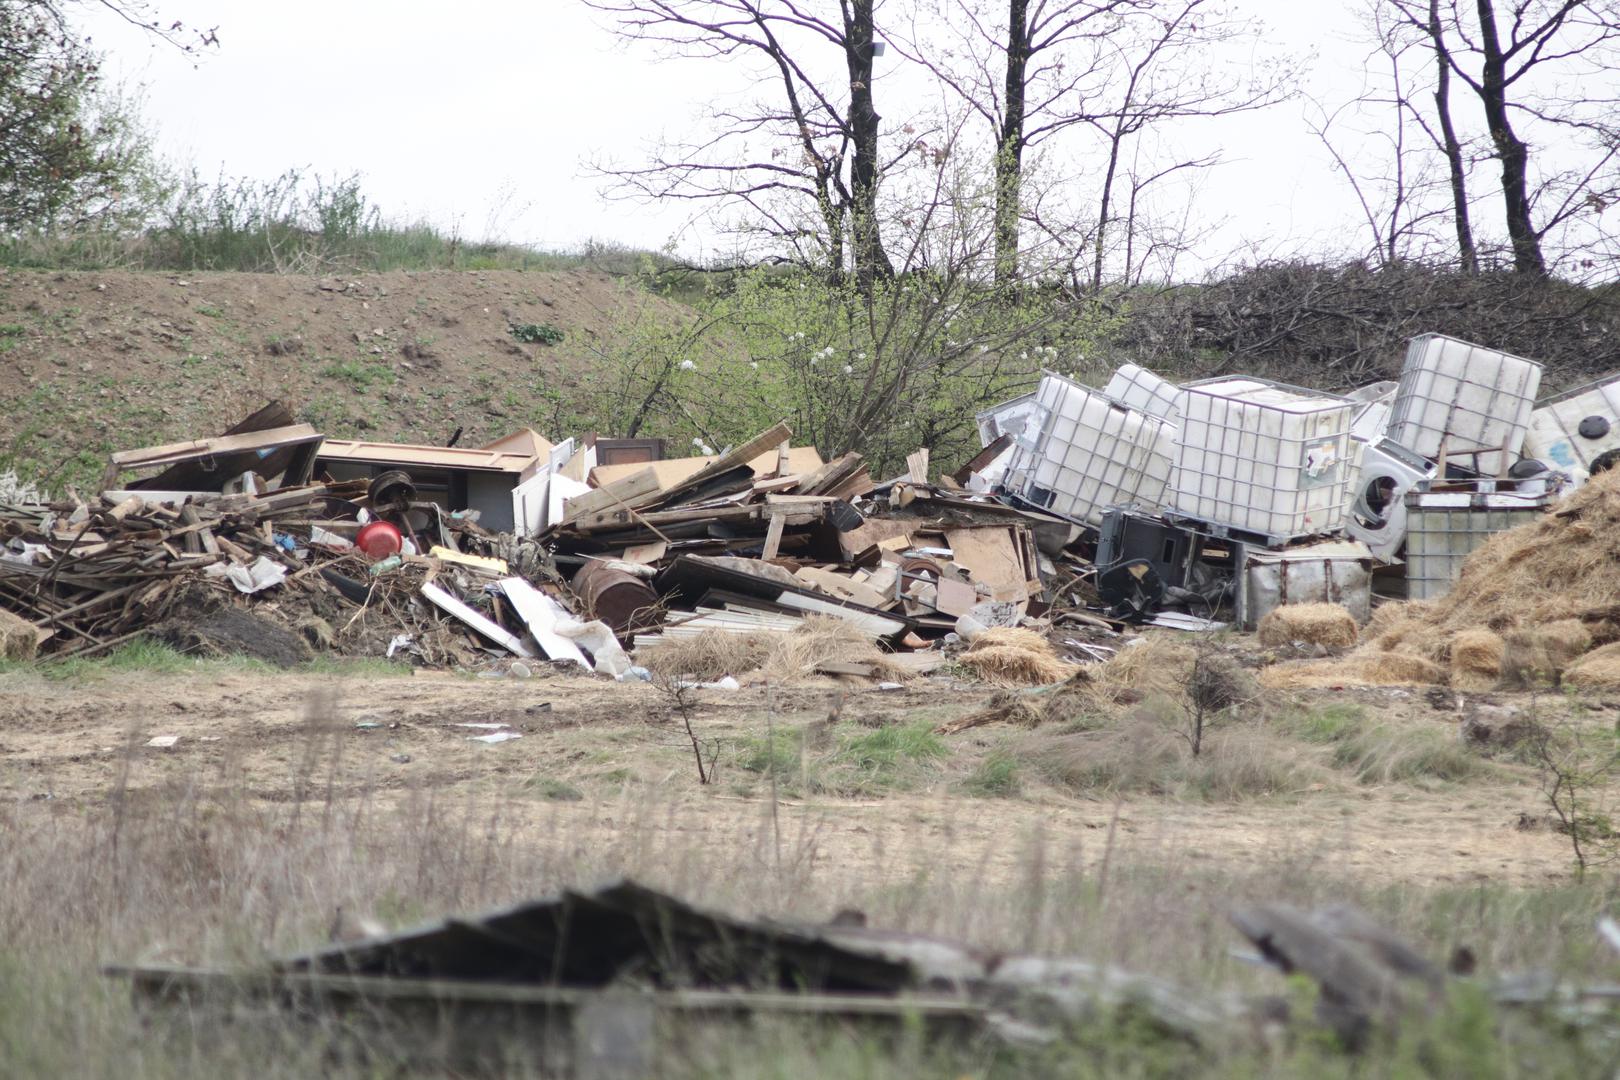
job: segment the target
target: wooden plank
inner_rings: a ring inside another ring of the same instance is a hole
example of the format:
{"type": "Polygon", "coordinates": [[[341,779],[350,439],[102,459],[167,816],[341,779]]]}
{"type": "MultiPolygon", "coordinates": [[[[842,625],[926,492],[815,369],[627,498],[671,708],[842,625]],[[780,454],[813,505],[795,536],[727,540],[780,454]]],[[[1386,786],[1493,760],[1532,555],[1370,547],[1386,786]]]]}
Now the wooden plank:
{"type": "Polygon", "coordinates": [[[177,443],[112,453],[110,463],[122,469],[158,466],[202,456],[214,456],[249,450],[270,449],[320,438],[320,433],[309,424],[296,424],[244,434],[177,443]]]}
{"type": "Polygon", "coordinates": [[[864,459],[859,453],[851,451],[830,462],[804,477],[799,489],[802,494],[816,494],[836,484],[861,466],[864,459]]]}
{"type": "MultiPolygon", "coordinates": [[[[634,473],[645,467],[652,467],[658,475],[661,485],[668,488],[684,481],[717,459],[712,456],[665,459],[652,462],[645,466],[638,463],[603,464],[595,465],[590,471],[590,479],[598,487],[607,485],[634,473]]],[[[798,475],[808,475],[823,467],[822,459],[814,447],[792,447],[789,452],[789,472],[798,475]]],[[[773,448],[746,463],[758,474],[763,475],[775,467],[778,452],[773,448]]]]}
{"type": "Polygon", "coordinates": [[[928,447],[923,447],[907,456],[908,475],[912,483],[920,485],[928,484],[929,452],[928,447]]]}
{"type": "Polygon", "coordinates": [[[510,633],[433,582],[427,581],[421,587],[421,594],[437,606],[484,636],[523,658],[533,658],[534,654],[519,637],[510,633]]]}
{"type": "Polygon", "coordinates": [[[775,559],[778,555],[786,517],[785,513],[773,513],[770,517],[765,540],[760,559],[767,561],[775,559]]]}
{"type": "Polygon", "coordinates": [[[791,438],[792,432],[787,423],[779,423],[727,453],[722,455],[690,477],[665,491],[665,501],[674,500],[682,494],[696,489],[712,478],[747,464],[753,459],[771,450],[783,441],[791,438]]]}
{"type": "Polygon", "coordinates": [[[564,505],[564,521],[569,521],[607,509],[634,509],[655,500],[661,493],[662,489],[654,469],[647,467],[639,472],[603,487],[596,488],[567,500],[564,505]]]}
{"type": "Polygon", "coordinates": [[[945,539],[952,552],[952,562],[967,570],[974,582],[982,582],[997,591],[998,599],[1028,600],[1028,578],[1015,526],[995,526],[944,530],[945,539]],[[1013,595],[1001,595],[1002,589],[1013,595]]]}

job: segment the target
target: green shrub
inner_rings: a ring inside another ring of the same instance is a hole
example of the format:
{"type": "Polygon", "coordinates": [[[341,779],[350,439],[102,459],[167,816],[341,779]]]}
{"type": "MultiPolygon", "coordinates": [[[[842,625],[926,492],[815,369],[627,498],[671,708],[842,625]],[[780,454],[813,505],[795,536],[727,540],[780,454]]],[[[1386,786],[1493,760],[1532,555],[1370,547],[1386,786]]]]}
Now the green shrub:
{"type": "Polygon", "coordinates": [[[527,323],[512,325],[509,329],[513,337],[519,342],[552,345],[562,342],[565,336],[562,330],[548,323],[538,324],[527,323]]]}

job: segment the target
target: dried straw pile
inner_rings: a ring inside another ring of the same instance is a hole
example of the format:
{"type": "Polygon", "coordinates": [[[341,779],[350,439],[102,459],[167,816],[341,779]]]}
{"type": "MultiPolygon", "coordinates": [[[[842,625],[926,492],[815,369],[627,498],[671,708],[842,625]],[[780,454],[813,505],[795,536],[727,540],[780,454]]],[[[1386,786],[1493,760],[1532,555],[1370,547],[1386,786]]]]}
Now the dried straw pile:
{"type": "Polygon", "coordinates": [[[1568,668],[1564,676],[1565,682],[1582,689],[1592,689],[1609,690],[1620,689],[1620,641],[1596,649],[1584,656],[1568,668]]]}
{"type": "Polygon", "coordinates": [[[980,679],[992,685],[1005,687],[1045,685],[1062,682],[1076,672],[1076,665],[1061,660],[1055,650],[1043,635],[1025,628],[990,628],[979,633],[957,659],[957,663],[970,670],[980,679]]]}
{"type": "Polygon", "coordinates": [[[1602,472],[1540,519],[1490,538],[1465,561],[1457,584],[1442,598],[1380,607],[1366,629],[1362,646],[1341,660],[1278,665],[1264,672],[1261,681],[1270,687],[1447,682],[1460,689],[1484,689],[1537,672],[1543,679],[1559,675],[1587,648],[1620,638],[1614,619],[1620,618],[1620,469],[1602,472]]]}
{"type": "Polygon", "coordinates": [[[1260,644],[1271,647],[1289,645],[1297,642],[1320,645],[1335,649],[1352,647],[1357,643],[1359,630],[1354,618],[1343,605],[1328,603],[1283,605],[1274,609],[1261,619],[1257,631],[1260,644]]]}
{"type": "Polygon", "coordinates": [[[868,635],[837,618],[809,617],[802,628],[792,633],[733,634],[714,630],[683,639],[663,639],[638,651],[636,660],[656,674],[672,676],[683,675],[709,680],[731,675],[740,679],[752,674],[777,684],[812,677],[818,664],[830,661],[846,661],[873,665],[882,679],[904,682],[913,673],[890,659],[868,635]]]}

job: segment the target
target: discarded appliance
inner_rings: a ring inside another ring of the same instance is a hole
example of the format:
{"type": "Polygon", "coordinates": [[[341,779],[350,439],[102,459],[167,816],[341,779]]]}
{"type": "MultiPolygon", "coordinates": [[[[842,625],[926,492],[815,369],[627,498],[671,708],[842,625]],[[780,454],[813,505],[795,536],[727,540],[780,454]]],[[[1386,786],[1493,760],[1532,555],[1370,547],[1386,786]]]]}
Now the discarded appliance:
{"type": "Polygon", "coordinates": [[[1355,404],[1350,399],[1263,380],[1235,377],[1200,381],[1183,386],[1181,426],[1176,443],[1176,471],[1168,518],[1199,523],[1215,534],[1274,548],[1291,540],[1335,532],[1341,525],[1359,471],[1361,444],[1350,436],[1355,404]]]}
{"type": "Polygon", "coordinates": [[[544,472],[551,444],[536,433],[524,430],[480,449],[327,439],[316,460],[316,468],[337,480],[370,479],[393,470],[407,470],[421,497],[439,504],[447,511],[477,510],[481,527],[491,531],[528,535],[542,524],[532,512],[526,512],[518,489],[527,481],[544,472]]]}
{"type": "Polygon", "coordinates": [[[976,422],[984,452],[964,467],[965,476],[959,481],[967,490],[989,492],[1002,481],[1008,467],[1019,448],[1034,452],[1047,413],[1031,392],[976,414],[976,422]]]}
{"type": "Polygon", "coordinates": [[[1099,532],[1095,559],[1097,592],[1114,617],[1131,622],[1142,622],[1168,602],[1178,604],[1211,615],[1223,604],[1233,588],[1233,545],[1207,536],[1193,529],[1174,525],[1160,518],[1116,508],[1109,511],[1099,532]]]}
{"type": "Polygon", "coordinates": [[[1351,435],[1366,443],[1374,443],[1383,438],[1387,429],[1389,418],[1399,386],[1398,382],[1386,380],[1374,383],[1349,392],[1345,396],[1357,403],[1357,409],[1351,423],[1351,435]]]}
{"type": "Polygon", "coordinates": [[[1556,497],[1556,486],[1540,485],[1538,490],[1527,492],[1512,489],[1512,483],[1487,480],[1468,482],[1450,482],[1427,491],[1410,491],[1405,497],[1407,520],[1406,575],[1408,600],[1432,599],[1448,593],[1458,577],[1465,559],[1490,536],[1533,520],[1548,509],[1556,497]]]}
{"type": "Polygon", "coordinates": [[[1327,603],[1343,605],[1360,624],[1371,617],[1371,585],[1374,557],[1367,545],[1358,541],[1328,540],[1295,545],[1281,550],[1242,548],[1238,557],[1241,565],[1234,601],[1234,619],[1246,630],[1254,630],[1263,617],[1279,606],[1296,604],[1327,603]]]}
{"type": "Polygon", "coordinates": [[[1351,507],[1344,524],[1345,531],[1353,538],[1367,545],[1374,557],[1384,563],[1393,562],[1405,541],[1407,530],[1406,494],[1427,485],[1435,475],[1435,465],[1388,439],[1381,439],[1364,447],[1361,468],[1351,507]]]}
{"type": "Polygon", "coordinates": [[[1106,510],[1114,506],[1134,506],[1150,510],[1161,507],[1171,477],[1174,427],[1155,417],[1115,403],[1100,392],[1050,372],[1044,373],[1036,397],[1047,413],[1035,449],[1018,448],[1002,485],[1019,499],[1095,527],[1101,524],[1106,510]]]}
{"type": "Polygon", "coordinates": [[[1612,378],[1591,383],[1541,401],[1533,412],[1524,442],[1524,453],[1569,477],[1572,486],[1583,484],[1593,472],[1612,467],[1620,458],[1620,379],[1612,378]]]}
{"type": "Polygon", "coordinates": [[[1462,464],[1487,477],[1503,476],[1519,455],[1531,417],[1542,374],[1540,363],[1438,334],[1426,334],[1411,340],[1386,434],[1391,440],[1430,460],[1462,464]]]}
{"type": "Polygon", "coordinates": [[[1181,388],[1146,369],[1127,362],[1118,368],[1103,389],[1103,393],[1118,403],[1172,423],[1179,420],[1181,388]]]}

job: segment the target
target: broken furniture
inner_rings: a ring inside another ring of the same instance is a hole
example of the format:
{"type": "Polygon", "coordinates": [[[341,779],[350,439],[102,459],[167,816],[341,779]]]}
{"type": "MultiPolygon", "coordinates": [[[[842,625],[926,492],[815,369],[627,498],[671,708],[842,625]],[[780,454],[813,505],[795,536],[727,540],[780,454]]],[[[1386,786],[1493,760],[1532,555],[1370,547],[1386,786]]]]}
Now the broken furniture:
{"type": "Polygon", "coordinates": [[[265,491],[307,484],[324,437],[308,424],[296,423],[291,413],[280,402],[272,402],[219,436],[113,453],[102,479],[103,492],[141,491],[146,500],[182,503],[186,495],[199,492],[220,493],[244,477],[258,477],[250,483],[256,488],[262,480],[265,491]],[[155,468],[163,471],[143,478],[124,480],[125,473],[155,468]]]}
{"type": "Polygon", "coordinates": [[[408,472],[421,498],[438,503],[448,512],[478,510],[480,524],[490,531],[527,535],[541,524],[533,510],[526,510],[519,488],[542,472],[553,444],[526,429],[482,448],[442,447],[408,444],[326,439],[314,466],[335,480],[371,480],[384,473],[399,470],[408,472]]]}

